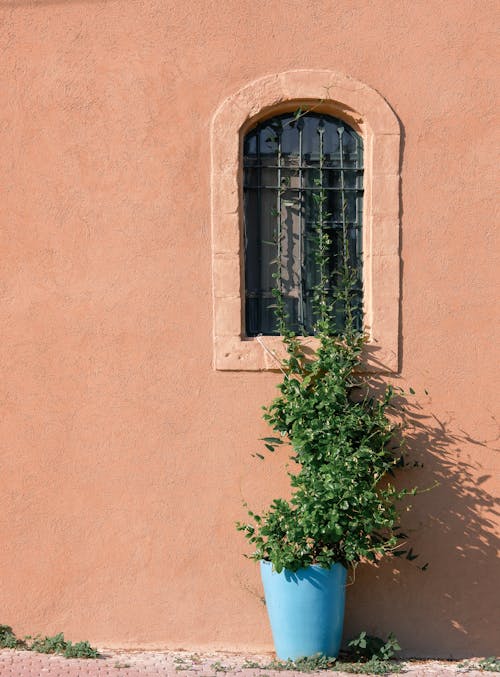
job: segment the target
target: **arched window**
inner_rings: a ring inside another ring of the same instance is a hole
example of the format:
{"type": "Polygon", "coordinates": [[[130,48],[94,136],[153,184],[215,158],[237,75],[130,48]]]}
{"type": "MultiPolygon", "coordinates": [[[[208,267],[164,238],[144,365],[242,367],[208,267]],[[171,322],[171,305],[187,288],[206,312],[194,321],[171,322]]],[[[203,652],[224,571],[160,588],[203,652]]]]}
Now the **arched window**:
{"type": "MultiPolygon", "coordinates": [[[[350,266],[357,270],[354,309],[360,326],[362,310],[362,247],[363,145],[361,137],[344,121],[326,114],[297,110],[262,121],[244,136],[243,155],[245,310],[245,332],[247,337],[278,334],[273,309],[275,300],[272,292],[277,286],[281,289],[288,317],[289,327],[299,333],[312,334],[314,319],[313,303],[314,289],[320,279],[315,257],[321,230],[328,234],[329,242],[327,277],[332,298],[340,278],[344,254],[348,254],[350,266]]],[[[338,304],[335,319],[338,330],[342,329],[344,321],[342,308],[338,304]]]]}
{"type": "MultiPolygon", "coordinates": [[[[313,203],[318,179],[328,199],[332,233],[346,220],[351,261],[358,267],[360,292],[362,255],[363,328],[369,338],[364,351],[366,369],[393,372],[399,369],[400,254],[399,249],[400,209],[400,122],[391,107],[376,90],[347,76],[327,70],[297,70],[268,75],[246,84],[222,101],[211,120],[211,194],[213,317],[213,367],[218,370],[253,371],[277,369],[277,357],[287,355],[280,336],[259,334],[275,334],[268,295],[272,286],[273,260],[279,259],[283,290],[292,322],[307,335],[311,326],[310,291],[315,270],[310,264],[315,247],[312,223],[317,217],[313,203]],[[279,258],[276,230],[281,232],[279,258]],[[297,117],[298,108],[305,112],[297,117]]],[[[338,257],[338,238],[332,238],[330,269],[333,284],[338,257]]],[[[302,345],[313,350],[317,345],[316,336],[301,337],[302,345]]],[[[337,324],[342,327],[342,311],[337,324]]]]}

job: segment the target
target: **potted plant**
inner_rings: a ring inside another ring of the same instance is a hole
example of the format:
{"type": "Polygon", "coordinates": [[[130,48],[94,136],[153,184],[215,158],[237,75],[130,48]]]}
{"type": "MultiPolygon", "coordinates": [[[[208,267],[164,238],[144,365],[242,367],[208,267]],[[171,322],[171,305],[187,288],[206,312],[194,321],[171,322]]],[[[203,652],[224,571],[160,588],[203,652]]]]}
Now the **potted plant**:
{"type": "Polygon", "coordinates": [[[403,432],[392,412],[396,393],[390,385],[383,386],[363,368],[363,348],[366,338],[358,323],[358,272],[350,267],[346,224],[344,220],[342,264],[333,275],[326,275],[332,243],[325,224],[329,216],[324,205],[326,196],[321,183],[315,198],[317,202],[316,251],[317,283],[314,289],[315,334],[318,347],[311,353],[305,350],[303,340],[290,330],[279,269],[276,273],[275,312],[286,349],[286,357],[278,361],[283,377],[278,386],[279,394],[264,411],[264,418],[275,433],[263,440],[270,453],[285,444],[290,445],[293,471],[288,471],[292,493],[290,499],[278,498],[262,513],[249,511],[250,520],[237,525],[254,548],[251,558],[260,562],[264,590],[277,656],[282,659],[294,659],[319,653],[336,657],[340,647],[343,622],[346,574],[362,562],[374,562],[395,552],[406,536],[400,531],[399,500],[417,489],[397,489],[392,481],[394,470],[405,465],[402,455],[403,432]]]}

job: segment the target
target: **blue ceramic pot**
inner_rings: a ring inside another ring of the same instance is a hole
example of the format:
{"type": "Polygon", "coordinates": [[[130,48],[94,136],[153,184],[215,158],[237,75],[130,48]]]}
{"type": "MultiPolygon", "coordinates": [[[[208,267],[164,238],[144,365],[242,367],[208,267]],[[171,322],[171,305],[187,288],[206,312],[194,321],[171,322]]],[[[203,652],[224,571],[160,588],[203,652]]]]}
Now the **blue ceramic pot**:
{"type": "Polygon", "coordinates": [[[334,564],[329,570],[314,564],[294,572],[284,569],[278,575],[269,561],[261,561],[261,572],[267,608],[275,647],[278,658],[284,660],[319,654],[327,656],[337,656],[341,643],[345,601],[345,588],[347,569],[341,564],[334,564]]]}

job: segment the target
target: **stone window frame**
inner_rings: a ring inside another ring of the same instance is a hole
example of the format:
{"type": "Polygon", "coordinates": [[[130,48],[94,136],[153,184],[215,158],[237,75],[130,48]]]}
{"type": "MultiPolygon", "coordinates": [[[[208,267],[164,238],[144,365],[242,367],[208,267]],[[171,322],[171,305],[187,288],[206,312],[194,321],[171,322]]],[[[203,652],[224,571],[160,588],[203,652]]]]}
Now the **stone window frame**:
{"type": "MultiPolygon", "coordinates": [[[[211,206],[212,228],[213,338],[213,367],[217,370],[246,371],[277,370],[277,358],[283,355],[283,344],[279,336],[247,338],[244,334],[244,306],[242,163],[242,146],[245,133],[260,120],[301,107],[310,107],[346,121],[362,136],[364,144],[363,272],[364,282],[364,325],[369,337],[366,347],[365,364],[370,371],[394,373],[399,369],[400,257],[400,125],[397,117],[383,97],[374,89],[349,77],[327,70],[294,70],[261,78],[250,83],[223,101],[214,114],[211,126],[211,206]]],[[[313,350],[318,341],[314,337],[303,337],[303,342],[313,350]]]]}

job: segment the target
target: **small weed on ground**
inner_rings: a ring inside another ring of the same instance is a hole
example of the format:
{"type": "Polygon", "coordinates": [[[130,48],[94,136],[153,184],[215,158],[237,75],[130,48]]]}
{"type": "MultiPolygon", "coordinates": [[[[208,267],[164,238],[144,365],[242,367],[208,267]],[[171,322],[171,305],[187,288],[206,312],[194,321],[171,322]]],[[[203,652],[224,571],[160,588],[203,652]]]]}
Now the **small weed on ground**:
{"type": "Polygon", "coordinates": [[[359,636],[351,640],[348,644],[351,653],[355,658],[368,660],[377,659],[384,661],[388,661],[395,657],[396,652],[402,650],[398,642],[391,632],[386,641],[376,636],[369,635],[365,632],[361,632],[359,636]]]}
{"type": "Polygon", "coordinates": [[[176,656],[173,661],[174,662],[176,671],[186,671],[190,670],[194,668],[194,662],[191,657],[185,658],[180,656],[176,656]]]}
{"type": "Polygon", "coordinates": [[[485,671],[500,672],[500,658],[496,657],[489,657],[482,660],[477,664],[479,668],[485,671]]]}
{"type": "Polygon", "coordinates": [[[33,637],[29,635],[22,639],[17,638],[11,627],[4,625],[0,625],[0,648],[22,649],[45,654],[59,654],[69,658],[98,658],[99,652],[86,641],[74,643],[65,640],[62,632],[52,636],[41,637],[39,634],[33,637]]]}
{"type": "MultiPolygon", "coordinates": [[[[246,658],[242,665],[242,669],[256,669],[260,668],[260,664],[258,662],[247,659],[246,658]]],[[[265,677],[262,674],[261,677],[265,677]]]]}
{"type": "Polygon", "coordinates": [[[69,640],[66,644],[66,647],[63,654],[66,658],[98,658],[99,654],[97,650],[90,645],[88,641],[83,641],[72,644],[69,640]]]}
{"type": "Polygon", "coordinates": [[[189,660],[195,665],[200,665],[203,661],[203,659],[198,653],[194,653],[189,656],[189,660]]]}
{"type": "Polygon", "coordinates": [[[458,665],[459,669],[468,670],[481,670],[487,672],[500,672],[500,658],[496,657],[488,657],[482,659],[478,661],[464,661],[458,665]]]}
{"type": "Polygon", "coordinates": [[[227,672],[231,670],[231,667],[227,666],[223,664],[219,661],[218,661],[210,665],[210,667],[217,673],[218,672],[227,672]]]}
{"type": "Polygon", "coordinates": [[[384,661],[377,658],[373,658],[367,661],[339,661],[332,657],[320,656],[307,657],[291,661],[279,661],[275,660],[266,665],[259,666],[261,669],[265,669],[277,671],[294,671],[308,673],[330,670],[340,671],[357,674],[367,674],[384,675],[390,673],[401,672],[401,667],[398,663],[391,661],[384,661]]]}
{"type": "MultiPolygon", "coordinates": [[[[198,653],[194,653],[187,656],[175,656],[173,660],[175,667],[176,671],[183,671],[196,670],[196,667],[203,663],[203,658],[198,653]]],[[[215,665],[221,665],[218,663],[210,666],[215,669],[215,665]]],[[[220,671],[224,671],[222,668],[225,666],[221,666],[220,671]]]]}
{"type": "Polygon", "coordinates": [[[6,625],[0,625],[0,648],[5,648],[16,649],[25,648],[25,642],[17,638],[13,631],[11,627],[6,625]]]}
{"type": "Polygon", "coordinates": [[[265,669],[280,671],[297,671],[307,673],[333,669],[336,664],[336,659],[319,654],[314,656],[299,658],[295,660],[281,661],[276,659],[271,661],[270,663],[262,667],[265,669]]]}
{"type": "Polygon", "coordinates": [[[29,635],[26,639],[31,642],[28,644],[29,650],[40,653],[47,654],[51,654],[56,653],[63,654],[67,645],[63,633],[59,633],[51,637],[50,636],[42,637],[38,635],[33,638],[29,635]]]}
{"type": "MultiPolygon", "coordinates": [[[[393,660],[395,653],[401,649],[394,635],[390,634],[386,640],[363,633],[349,642],[349,653],[341,660],[333,657],[329,657],[319,654],[314,656],[285,661],[275,659],[266,664],[260,664],[254,661],[247,660],[242,664],[241,668],[279,671],[293,671],[307,673],[329,670],[333,670],[356,674],[366,674],[383,675],[402,671],[401,665],[393,660]]],[[[216,664],[211,667],[215,668],[216,664]]]]}
{"type": "Polygon", "coordinates": [[[385,675],[389,673],[398,673],[402,671],[402,667],[399,663],[392,661],[385,661],[375,658],[371,659],[371,660],[364,662],[357,661],[352,663],[346,662],[338,662],[335,669],[341,671],[349,673],[377,675],[385,675]]]}

